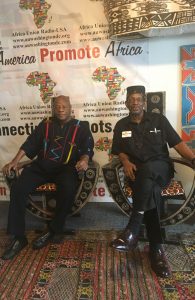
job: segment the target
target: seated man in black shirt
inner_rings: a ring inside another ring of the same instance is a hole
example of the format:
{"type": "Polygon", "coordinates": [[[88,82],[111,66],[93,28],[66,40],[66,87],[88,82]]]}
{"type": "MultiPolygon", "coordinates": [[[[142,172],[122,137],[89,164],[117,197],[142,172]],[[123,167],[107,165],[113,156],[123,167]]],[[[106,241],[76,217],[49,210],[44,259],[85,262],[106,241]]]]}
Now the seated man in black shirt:
{"type": "Polygon", "coordinates": [[[49,231],[44,234],[34,241],[33,246],[34,249],[39,249],[45,246],[51,241],[59,240],[62,235],[66,217],[70,212],[72,207],[79,183],[79,172],[87,171],[88,165],[88,161],[92,158],[94,143],[92,135],[89,128],[86,123],[78,120],[71,117],[71,106],[69,97],[63,96],[59,96],[54,99],[53,109],[54,107],[54,117],[43,120],[26,140],[12,161],[7,164],[3,167],[3,173],[8,176],[11,170],[17,171],[17,166],[19,162],[25,155],[31,159],[36,158],[29,167],[24,168],[21,174],[11,188],[10,193],[10,200],[8,222],[7,230],[9,234],[14,235],[14,239],[5,251],[2,257],[4,260],[11,259],[23,249],[28,243],[25,233],[25,216],[26,202],[29,194],[35,190],[39,186],[48,182],[54,182],[57,188],[55,216],[49,225],[49,231]]]}
{"type": "Polygon", "coordinates": [[[163,241],[161,234],[159,219],[159,214],[161,195],[161,189],[168,185],[174,173],[174,169],[169,154],[167,144],[172,147],[183,157],[195,164],[195,155],[185,143],[181,139],[164,115],[155,113],[148,113],[144,111],[145,101],[145,86],[129,86],[127,90],[126,105],[129,110],[129,116],[118,121],[114,129],[112,152],[113,155],[118,155],[124,169],[124,173],[129,179],[133,194],[133,210],[128,225],[119,237],[111,242],[111,246],[117,250],[122,251],[128,251],[135,248],[137,244],[140,227],[144,219],[148,236],[150,249],[150,258],[152,269],[158,276],[167,277],[171,275],[167,262],[165,258],[162,245],[163,241]]]}

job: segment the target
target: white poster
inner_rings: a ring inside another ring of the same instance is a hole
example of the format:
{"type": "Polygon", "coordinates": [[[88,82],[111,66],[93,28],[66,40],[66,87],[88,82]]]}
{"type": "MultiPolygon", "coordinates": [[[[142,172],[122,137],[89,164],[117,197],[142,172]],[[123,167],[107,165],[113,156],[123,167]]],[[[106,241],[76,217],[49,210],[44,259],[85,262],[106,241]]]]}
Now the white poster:
{"type": "MultiPolygon", "coordinates": [[[[94,159],[102,166],[108,162],[114,126],[117,120],[127,115],[127,111],[125,107],[126,88],[130,85],[141,84],[148,86],[148,42],[144,40],[139,40],[124,42],[108,40],[108,25],[104,13],[103,1],[77,0],[68,1],[58,0],[38,0],[34,1],[22,0],[1,0],[0,5],[0,93],[1,97],[0,104],[0,167],[12,159],[26,138],[43,118],[51,114],[50,100],[52,96],[61,94],[70,96],[73,109],[73,114],[76,118],[89,121],[95,144],[95,152],[94,159]]],[[[100,171],[99,181],[91,201],[112,201],[106,188],[100,171]]],[[[0,184],[0,200],[9,200],[9,191],[1,171],[0,184]]]]}

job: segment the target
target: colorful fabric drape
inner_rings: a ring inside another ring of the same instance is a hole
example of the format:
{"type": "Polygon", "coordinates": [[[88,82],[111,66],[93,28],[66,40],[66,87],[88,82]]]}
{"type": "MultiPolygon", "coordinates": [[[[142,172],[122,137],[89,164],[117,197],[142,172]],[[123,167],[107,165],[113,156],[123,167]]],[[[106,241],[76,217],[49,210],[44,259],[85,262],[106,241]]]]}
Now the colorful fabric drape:
{"type": "Polygon", "coordinates": [[[190,147],[195,151],[195,45],[186,45],[181,47],[181,65],[182,87],[182,137],[183,139],[188,145],[190,147]]]}

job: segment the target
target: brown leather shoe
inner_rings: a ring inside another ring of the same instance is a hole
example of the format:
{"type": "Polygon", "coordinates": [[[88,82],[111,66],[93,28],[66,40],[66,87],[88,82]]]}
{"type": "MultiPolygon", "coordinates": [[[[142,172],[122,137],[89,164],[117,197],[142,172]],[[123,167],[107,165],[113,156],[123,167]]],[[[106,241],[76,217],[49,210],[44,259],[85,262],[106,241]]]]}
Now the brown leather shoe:
{"type": "Polygon", "coordinates": [[[125,229],[123,233],[116,239],[111,242],[110,245],[112,247],[119,251],[123,252],[127,252],[127,251],[135,249],[137,245],[138,241],[138,236],[132,233],[130,229],[125,229]]]}
{"type": "Polygon", "coordinates": [[[149,255],[151,266],[152,270],[156,273],[156,275],[163,278],[167,278],[172,276],[172,274],[166,258],[164,251],[162,247],[161,247],[157,250],[150,250],[149,255]]]}

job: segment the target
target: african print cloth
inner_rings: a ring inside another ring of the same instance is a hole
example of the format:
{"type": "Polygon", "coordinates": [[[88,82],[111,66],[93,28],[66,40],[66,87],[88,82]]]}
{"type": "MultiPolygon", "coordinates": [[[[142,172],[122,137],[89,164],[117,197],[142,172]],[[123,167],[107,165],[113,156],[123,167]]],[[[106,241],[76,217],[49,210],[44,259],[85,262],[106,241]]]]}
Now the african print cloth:
{"type": "Polygon", "coordinates": [[[109,37],[113,39],[131,39],[147,37],[160,36],[174,35],[192,32],[195,30],[195,0],[138,0],[120,0],[122,1],[114,0],[104,0],[104,5],[105,13],[107,17],[109,26],[109,37]]]}
{"type": "Polygon", "coordinates": [[[187,45],[181,47],[181,60],[182,82],[182,137],[183,139],[188,145],[191,148],[195,151],[195,45],[187,45]]]}

